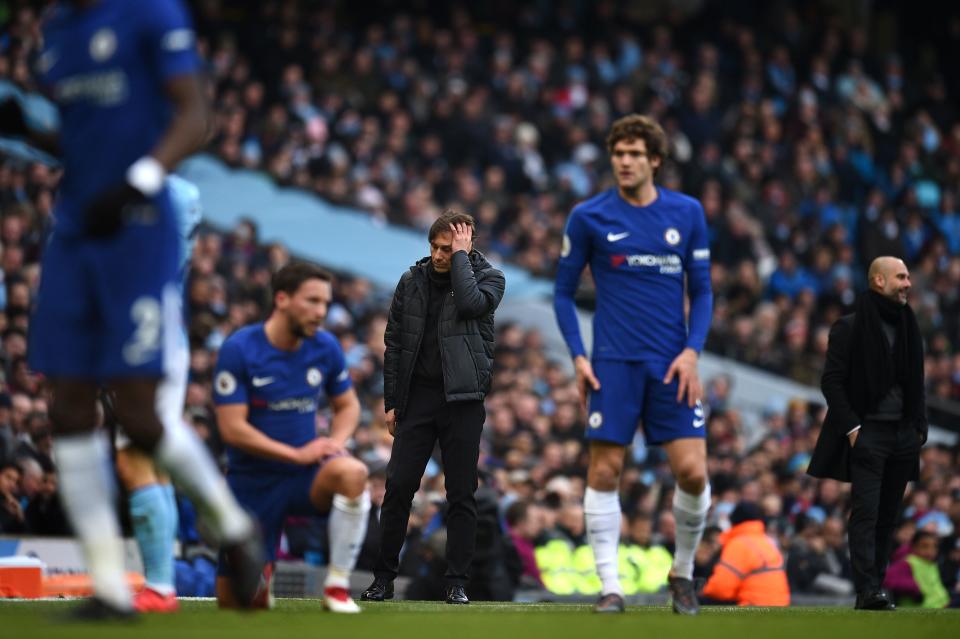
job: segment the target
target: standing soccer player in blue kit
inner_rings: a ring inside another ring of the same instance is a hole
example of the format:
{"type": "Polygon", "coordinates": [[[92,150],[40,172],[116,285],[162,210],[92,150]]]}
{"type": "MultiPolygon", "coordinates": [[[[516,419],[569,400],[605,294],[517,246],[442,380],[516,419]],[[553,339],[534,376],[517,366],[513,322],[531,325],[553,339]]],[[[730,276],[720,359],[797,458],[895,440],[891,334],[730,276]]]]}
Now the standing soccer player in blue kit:
{"type": "Polygon", "coordinates": [[[674,612],[694,615],[700,610],[692,582],[694,556],[711,502],[707,475],[705,429],[697,362],[709,329],[712,311],[708,237],[703,209],[695,199],[654,185],[654,176],[668,153],[668,141],[661,127],[651,118],[632,114],[615,122],[606,141],[617,186],[576,206],[568,219],[556,280],[555,307],[558,323],[574,361],[582,404],[589,402],[586,436],[590,443],[590,458],[584,504],[588,537],[603,586],[595,612],[624,612],[623,591],[618,578],[618,550],[621,516],[618,492],[626,448],[633,439],[638,422],[642,422],[647,443],[663,445],[677,483],[673,504],[676,526],[676,552],[669,580],[674,612]],[[592,359],[587,358],[577,323],[574,296],[584,265],[589,265],[597,291],[592,359]],[[685,292],[689,299],[689,320],[685,312],[685,292]]]}
{"type": "MultiPolygon", "coordinates": [[[[181,254],[178,226],[165,176],[185,157],[199,148],[205,136],[207,111],[199,77],[194,32],[180,0],[76,0],[54,4],[44,19],[43,48],[37,64],[42,83],[59,108],[62,125],[56,140],[39,139],[45,148],[57,147],[64,166],[53,232],[43,254],[41,283],[30,333],[30,364],[49,378],[52,394],[50,415],[57,438],[54,449],[63,504],[82,546],[96,595],[74,612],[78,619],[126,618],[133,614],[112,495],[108,445],[95,429],[97,392],[102,384],[114,392],[116,417],[134,444],[151,455],[197,503],[211,532],[218,536],[234,568],[233,595],[247,607],[258,590],[262,561],[259,537],[251,518],[240,508],[202,443],[187,429],[167,426],[181,417],[182,408],[166,380],[187,370],[187,353],[183,341],[179,274],[181,254]]],[[[15,102],[0,104],[0,129],[35,139],[15,102]]]]}
{"type": "MultiPolygon", "coordinates": [[[[310,263],[289,263],[272,276],[273,309],[267,321],[245,327],[230,336],[219,351],[214,382],[214,397],[221,434],[228,447],[228,482],[242,504],[257,516],[263,531],[266,557],[272,563],[285,517],[329,514],[330,557],[322,604],[332,612],[355,613],[360,610],[349,594],[349,578],[365,535],[370,507],[366,465],[349,455],[344,447],[358,425],[360,406],[339,343],[333,335],[321,330],[332,295],[330,274],[310,263]],[[328,400],[333,412],[329,437],[318,437],[316,417],[320,398],[328,400]]],[[[234,604],[218,578],[217,601],[226,608],[234,604]]],[[[268,565],[260,606],[269,607],[269,587],[272,565],[268,565]]],[[[220,565],[221,574],[229,575],[229,566],[220,565]]]]}

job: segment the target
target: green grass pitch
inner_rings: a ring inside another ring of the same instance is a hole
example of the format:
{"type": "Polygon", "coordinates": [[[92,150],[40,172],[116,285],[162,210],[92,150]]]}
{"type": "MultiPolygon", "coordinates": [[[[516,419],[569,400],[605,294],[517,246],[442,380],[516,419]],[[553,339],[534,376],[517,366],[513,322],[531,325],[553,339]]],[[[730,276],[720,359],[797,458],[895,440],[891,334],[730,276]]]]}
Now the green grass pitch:
{"type": "Polygon", "coordinates": [[[762,609],[706,608],[697,618],[678,617],[664,607],[629,607],[625,615],[593,615],[588,605],[475,603],[457,607],[431,602],[391,602],[364,605],[364,612],[357,616],[335,615],[321,611],[318,599],[282,600],[273,611],[249,614],[218,611],[212,601],[183,601],[181,611],[174,615],[144,617],[132,624],[64,624],[56,621],[73,603],[48,601],[38,602],[0,601],[0,637],[12,639],[42,639],[58,637],[73,639],[127,637],[136,639],[201,637],[207,639],[271,639],[285,637],[301,639],[509,639],[515,637],[527,639],[816,639],[884,639],[960,638],[960,611],[928,611],[864,612],[835,608],[762,609]]]}

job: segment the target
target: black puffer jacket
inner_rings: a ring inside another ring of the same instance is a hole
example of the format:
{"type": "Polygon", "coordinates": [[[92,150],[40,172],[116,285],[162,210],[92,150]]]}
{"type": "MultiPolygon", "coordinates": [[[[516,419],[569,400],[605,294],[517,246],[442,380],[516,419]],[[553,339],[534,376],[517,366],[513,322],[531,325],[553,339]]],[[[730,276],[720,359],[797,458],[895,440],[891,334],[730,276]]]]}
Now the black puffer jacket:
{"type": "MultiPolygon", "coordinates": [[[[439,342],[446,401],[482,400],[491,387],[495,336],[494,313],[504,294],[505,280],[502,272],[493,267],[477,250],[468,254],[461,250],[451,257],[451,295],[442,302],[439,324],[439,342]]],[[[425,257],[403,274],[394,293],[385,333],[384,386],[385,410],[395,409],[398,418],[405,410],[412,375],[421,344],[427,316],[430,257],[425,257]]]]}

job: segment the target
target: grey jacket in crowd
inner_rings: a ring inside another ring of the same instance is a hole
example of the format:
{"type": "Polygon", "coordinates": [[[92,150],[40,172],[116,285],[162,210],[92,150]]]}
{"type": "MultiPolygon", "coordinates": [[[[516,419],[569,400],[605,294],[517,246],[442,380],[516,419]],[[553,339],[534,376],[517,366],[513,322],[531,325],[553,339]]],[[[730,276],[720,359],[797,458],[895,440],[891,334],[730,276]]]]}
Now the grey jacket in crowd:
{"type": "MultiPolygon", "coordinates": [[[[495,340],[494,314],[504,294],[505,282],[503,273],[491,265],[480,252],[474,250],[469,253],[458,251],[451,258],[451,295],[442,302],[439,323],[439,343],[445,394],[447,402],[484,399],[491,386],[495,340]]],[[[385,333],[384,382],[385,411],[395,409],[397,418],[403,414],[408,396],[410,384],[423,336],[428,309],[429,269],[430,257],[420,260],[403,274],[394,293],[385,333]]]]}

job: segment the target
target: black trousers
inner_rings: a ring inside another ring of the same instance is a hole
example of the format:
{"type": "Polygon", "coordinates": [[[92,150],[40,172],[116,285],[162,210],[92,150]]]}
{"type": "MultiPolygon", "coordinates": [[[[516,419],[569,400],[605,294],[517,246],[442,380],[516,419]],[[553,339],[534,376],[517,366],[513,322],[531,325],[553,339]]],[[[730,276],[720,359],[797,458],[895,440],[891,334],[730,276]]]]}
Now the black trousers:
{"type": "Polygon", "coordinates": [[[914,429],[893,421],[865,421],[850,455],[851,497],[852,506],[848,530],[854,586],[858,594],[879,590],[882,585],[892,550],[893,535],[906,486],[917,468],[920,446],[919,435],[914,429]]]}
{"type": "Polygon", "coordinates": [[[380,517],[381,540],[379,554],[374,572],[378,579],[393,580],[398,575],[399,555],[405,539],[412,501],[435,445],[439,441],[444,471],[447,504],[446,581],[450,584],[466,585],[469,577],[468,570],[474,554],[477,522],[477,506],[475,495],[478,485],[478,463],[480,439],[485,418],[483,401],[446,402],[442,389],[414,385],[411,389],[405,413],[398,422],[387,472],[385,495],[380,517]]]}

